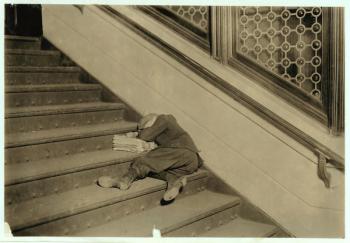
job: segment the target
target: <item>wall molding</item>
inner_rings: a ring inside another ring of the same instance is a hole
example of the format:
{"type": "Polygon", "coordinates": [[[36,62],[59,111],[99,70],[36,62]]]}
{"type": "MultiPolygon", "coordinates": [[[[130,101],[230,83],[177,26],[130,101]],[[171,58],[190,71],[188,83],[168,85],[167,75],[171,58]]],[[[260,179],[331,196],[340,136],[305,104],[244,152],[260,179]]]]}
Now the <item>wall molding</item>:
{"type": "MultiPolygon", "coordinates": [[[[211,47],[210,46],[210,37],[208,33],[206,33],[199,29],[189,24],[186,24],[186,22],[182,20],[181,24],[178,23],[169,17],[168,17],[164,15],[152,6],[138,6],[138,8],[144,12],[178,33],[185,38],[189,40],[204,50],[208,52],[210,52],[211,47]],[[183,26],[182,25],[188,26],[187,27],[187,28],[183,26]]],[[[168,15],[171,12],[167,11],[168,15]]],[[[166,11],[165,9],[162,11],[166,11]]]]}
{"type": "Polygon", "coordinates": [[[329,121],[331,132],[336,135],[340,134],[344,129],[344,107],[345,101],[344,92],[345,88],[344,57],[344,8],[340,7],[335,7],[330,10],[330,39],[329,43],[333,43],[330,46],[330,54],[329,65],[328,69],[330,73],[330,78],[332,85],[329,94],[331,101],[329,104],[328,111],[330,115],[329,121]]]}
{"type": "Polygon", "coordinates": [[[127,27],[139,35],[144,39],[157,47],[167,54],[216,87],[233,99],[252,111],[274,126],[294,139],[312,151],[318,156],[319,150],[329,158],[329,162],[335,167],[343,171],[345,167],[344,162],[344,158],[331,150],[320,142],[313,138],[273,112],[250,97],[227,82],[195,61],[168,44],[149,31],[133,21],[129,18],[111,7],[106,5],[102,6],[96,6],[101,10],[127,27]]]}

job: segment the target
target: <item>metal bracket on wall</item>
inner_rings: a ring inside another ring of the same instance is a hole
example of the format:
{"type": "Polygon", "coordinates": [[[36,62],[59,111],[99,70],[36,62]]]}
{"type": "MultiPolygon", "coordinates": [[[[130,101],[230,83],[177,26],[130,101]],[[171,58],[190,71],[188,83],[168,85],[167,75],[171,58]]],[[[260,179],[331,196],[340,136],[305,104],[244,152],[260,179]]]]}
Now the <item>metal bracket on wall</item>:
{"type": "Polygon", "coordinates": [[[316,154],[318,155],[318,168],[317,170],[318,176],[324,183],[327,188],[331,188],[330,187],[331,174],[327,171],[327,163],[330,158],[325,155],[325,154],[318,150],[316,150],[316,154]]]}

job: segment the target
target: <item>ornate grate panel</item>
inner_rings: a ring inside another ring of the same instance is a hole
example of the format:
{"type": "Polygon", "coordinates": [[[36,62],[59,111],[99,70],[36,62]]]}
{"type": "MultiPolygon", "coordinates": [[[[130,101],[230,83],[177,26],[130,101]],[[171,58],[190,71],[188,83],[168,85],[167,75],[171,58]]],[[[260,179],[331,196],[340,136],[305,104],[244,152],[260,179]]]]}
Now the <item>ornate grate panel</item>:
{"type": "Polygon", "coordinates": [[[238,30],[236,51],[240,54],[287,82],[292,84],[315,99],[321,101],[322,84],[322,9],[318,7],[288,8],[286,7],[239,7],[237,15],[238,30]]]}
{"type": "Polygon", "coordinates": [[[195,26],[205,32],[208,32],[208,17],[209,7],[207,6],[163,6],[168,10],[187,22],[195,26]]]}

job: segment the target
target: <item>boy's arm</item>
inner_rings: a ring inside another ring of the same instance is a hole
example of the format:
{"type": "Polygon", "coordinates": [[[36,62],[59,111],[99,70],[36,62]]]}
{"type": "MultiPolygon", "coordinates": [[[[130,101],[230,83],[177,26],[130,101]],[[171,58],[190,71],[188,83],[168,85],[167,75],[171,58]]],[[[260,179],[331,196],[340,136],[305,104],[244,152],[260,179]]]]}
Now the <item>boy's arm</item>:
{"type": "Polygon", "coordinates": [[[152,126],[144,129],[139,132],[139,138],[146,141],[154,141],[155,138],[165,130],[167,129],[167,122],[163,115],[159,115],[156,120],[152,126]]]}

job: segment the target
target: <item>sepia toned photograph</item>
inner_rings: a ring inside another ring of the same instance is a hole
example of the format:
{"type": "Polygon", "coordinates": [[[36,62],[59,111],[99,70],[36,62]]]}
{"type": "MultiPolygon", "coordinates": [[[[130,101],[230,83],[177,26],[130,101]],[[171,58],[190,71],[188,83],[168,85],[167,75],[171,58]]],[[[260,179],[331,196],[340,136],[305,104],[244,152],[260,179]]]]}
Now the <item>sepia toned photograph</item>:
{"type": "Polygon", "coordinates": [[[8,239],[40,236],[57,237],[167,237],[243,238],[312,238],[345,239],[345,49],[344,30],[345,8],[340,6],[268,6],[268,1],[259,6],[242,6],[243,2],[236,6],[181,5],[35,4],[4,4],[4,185],[4,207],[5,235],[8,239]]]}

